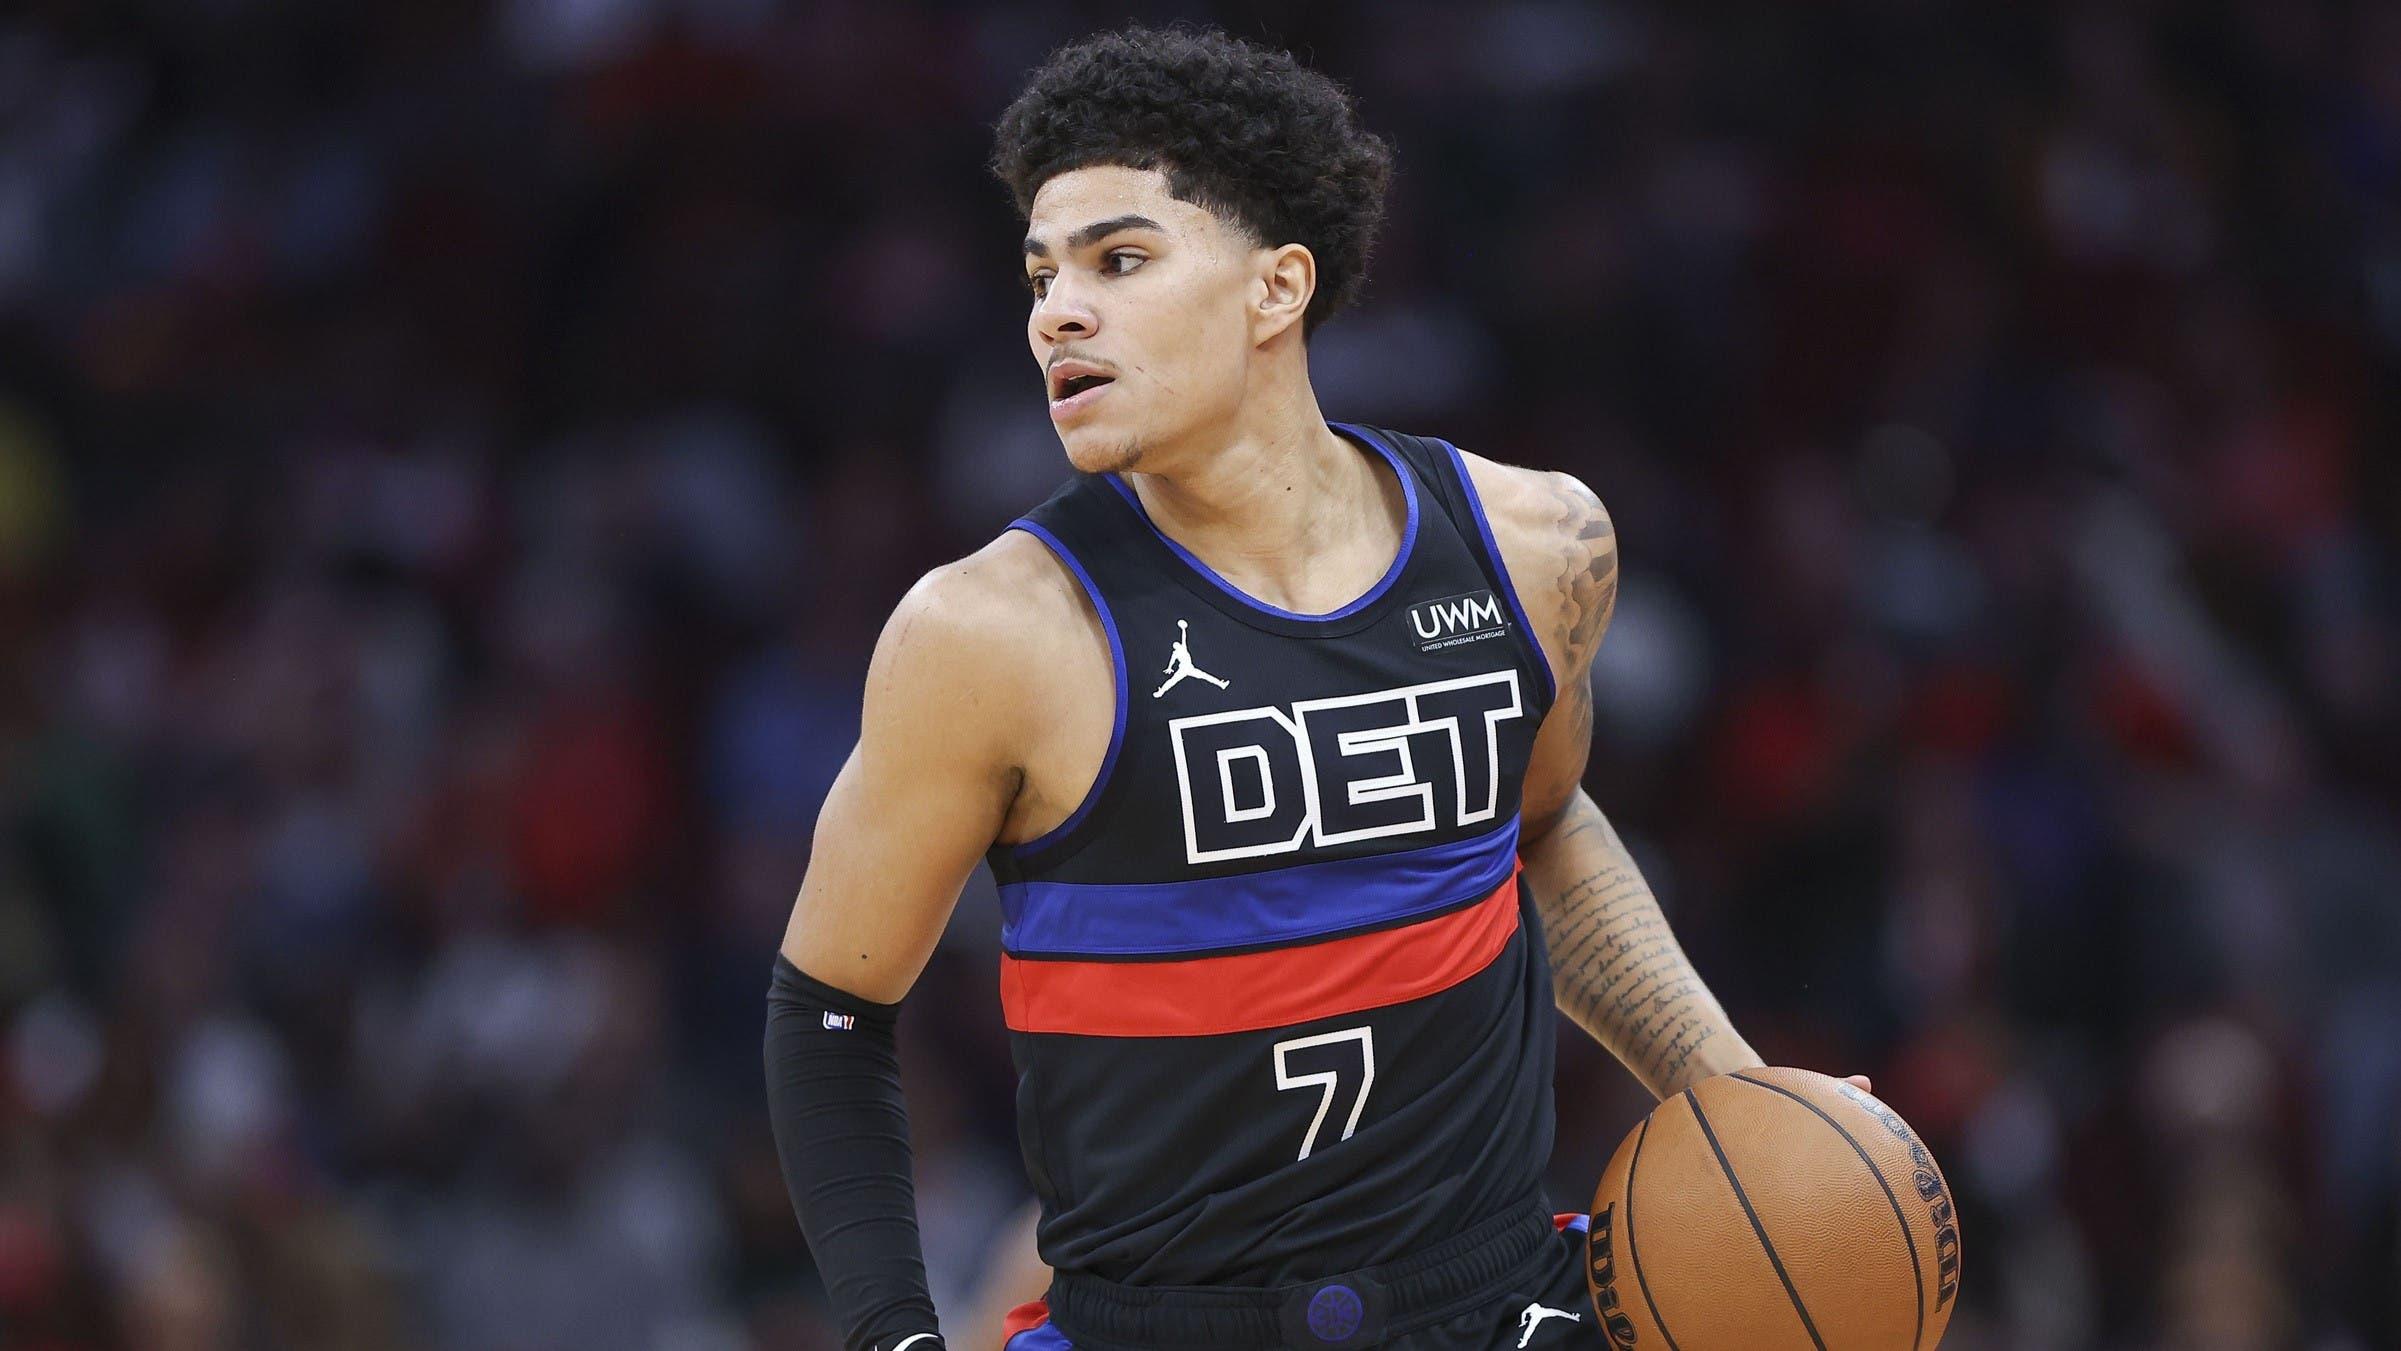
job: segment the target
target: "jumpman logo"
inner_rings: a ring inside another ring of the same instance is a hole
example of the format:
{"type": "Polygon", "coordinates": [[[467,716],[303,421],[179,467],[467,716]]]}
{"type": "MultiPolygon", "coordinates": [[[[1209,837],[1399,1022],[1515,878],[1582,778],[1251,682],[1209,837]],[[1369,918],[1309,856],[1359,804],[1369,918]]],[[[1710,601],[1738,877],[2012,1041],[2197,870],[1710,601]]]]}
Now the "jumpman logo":
{"type": "Polygon", "coordinates": [[[1545,1318],[1561,1318],[1580,1323],[1581,1314],[1549,1308],[1531,1302],[1522,1312],[1518,1323],[1522,1333],[1516,1347],[1523,1349],[1528,1346],[1536,1330],[1545,1318]]]}
{"type": "Polygon", "coordinates": [[[1157,699],[1186,677],[1193,677],[1212,684],[1222,690],[1228,687],[1229,681],[1209,674],[1195,666],[1189,653],[1187,620],[1178,619],[1179,638],[1172,644],[1170,660],[1163,673],[1169,677],[1153,694],[1157,699]]]}

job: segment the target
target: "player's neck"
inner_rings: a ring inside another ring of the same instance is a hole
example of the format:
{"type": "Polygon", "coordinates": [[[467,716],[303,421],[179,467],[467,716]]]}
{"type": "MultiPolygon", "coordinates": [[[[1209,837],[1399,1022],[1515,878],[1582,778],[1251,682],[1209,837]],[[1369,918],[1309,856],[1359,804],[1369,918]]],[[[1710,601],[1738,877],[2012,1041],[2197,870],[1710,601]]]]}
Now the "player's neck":
{"type": "Polygon", "coordinates": [[[1127,472],[1154,524],[1245,591],[1267,602],[1305,611],[1335,608],[1366,588],[1396,553],[1406,521],[1406,502],[1388,467],[1328,427],[1303,370],[1297,379],[1244,401],[1244,413],[1156,472],[1127,472]]]}

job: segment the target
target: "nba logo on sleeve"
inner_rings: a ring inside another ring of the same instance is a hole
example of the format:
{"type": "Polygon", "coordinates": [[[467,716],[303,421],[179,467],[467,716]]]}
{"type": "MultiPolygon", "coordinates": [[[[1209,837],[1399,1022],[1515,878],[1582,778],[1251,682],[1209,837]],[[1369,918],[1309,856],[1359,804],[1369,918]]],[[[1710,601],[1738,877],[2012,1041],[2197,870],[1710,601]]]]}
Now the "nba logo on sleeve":
{"type": "Polygon", "coordinates": [[[1500,722],[1525,716],[1516,671],[1507,670],[1389,690],[1179,718],[1169,722],[1180,793],[1188,863],[1197,863],[1298,852],[1305,847],[1424,832],[1493,819],[1498,814],[1500,722]]]}
{"type": "Polygon", "coordinates": [[[855,1016],[827,1011],[823,1013],[823,1025],[826,1030],[840,1030],[844,1031],[855,1030],[855,1016]]]}

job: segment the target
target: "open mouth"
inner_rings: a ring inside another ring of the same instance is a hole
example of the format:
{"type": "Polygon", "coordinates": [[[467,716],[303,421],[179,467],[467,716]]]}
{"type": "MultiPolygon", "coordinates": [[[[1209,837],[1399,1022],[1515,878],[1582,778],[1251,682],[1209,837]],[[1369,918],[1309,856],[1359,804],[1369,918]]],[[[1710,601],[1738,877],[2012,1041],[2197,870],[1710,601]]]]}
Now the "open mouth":
{"type": "Polygon", "coordinates": [[[1113,383],[1110,377],[1095,375],[1078,375],[1070,377],[1061,383],[1058,398],[1062,400],[1070,399],[1089,390],[1113,383]]]}

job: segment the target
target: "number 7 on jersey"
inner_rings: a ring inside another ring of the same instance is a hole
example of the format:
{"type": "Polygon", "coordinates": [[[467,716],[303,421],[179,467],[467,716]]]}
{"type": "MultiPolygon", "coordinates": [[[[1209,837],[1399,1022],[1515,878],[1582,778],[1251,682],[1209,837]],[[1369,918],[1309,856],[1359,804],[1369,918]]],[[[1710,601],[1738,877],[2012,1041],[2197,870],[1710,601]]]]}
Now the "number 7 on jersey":
{"type": "Polygon", "coordinates": [[[1272,1049],[1278,1091],[1315,1086],[1322,1088],[1321,1098],[1299,1151],[1298,1160],[1307,1160],[1313,1151],[1330,1109],[1346,1079],[1356,1077],[1356,1088],[1340,1138],[1348,1139],[1357,1128],[1376,1075],[1372,1027],[1362,1026],[1277,1042],[1272,1049]]]}

